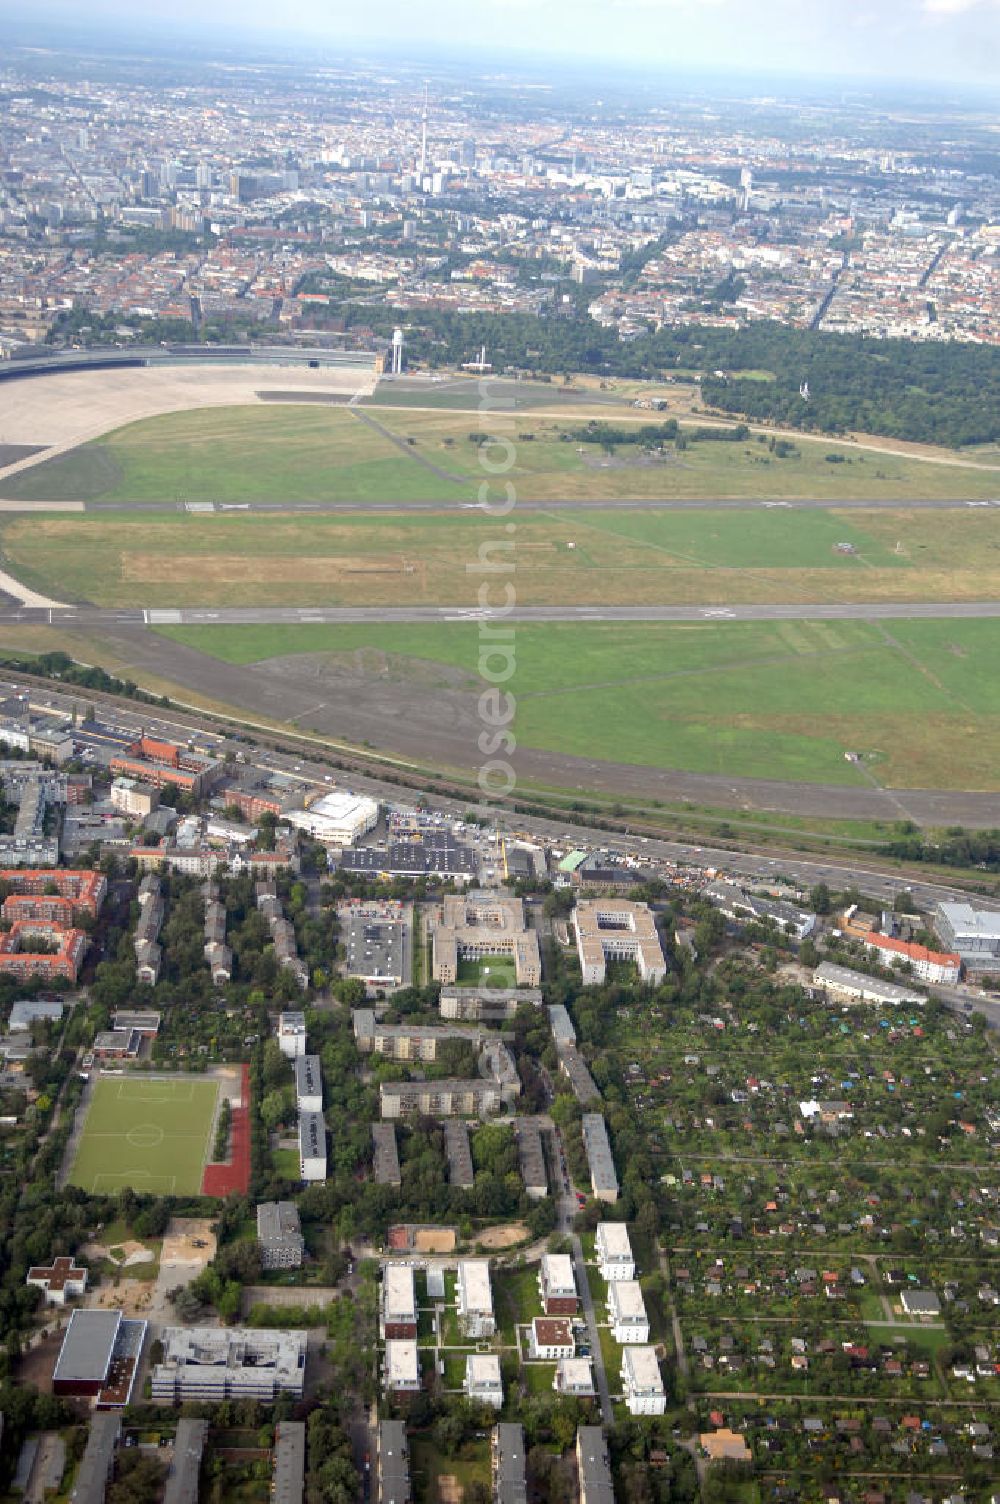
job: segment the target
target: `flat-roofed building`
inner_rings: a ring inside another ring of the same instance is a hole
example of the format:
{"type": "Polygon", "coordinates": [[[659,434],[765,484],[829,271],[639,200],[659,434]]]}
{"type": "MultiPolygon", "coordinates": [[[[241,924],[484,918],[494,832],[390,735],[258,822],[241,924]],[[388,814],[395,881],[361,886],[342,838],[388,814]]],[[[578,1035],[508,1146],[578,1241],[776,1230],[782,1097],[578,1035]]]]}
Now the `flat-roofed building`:
{"type": "Polygon", "coordinates": [[[182,1417],[178,1422],[163,1500],[163,1504],[198,1504],[200,1497],[200,1475],[202,1459],[209,1428],[208,1420],[182,1417]]]}
{"type": "Polygon", "coordinates": [[[303,1261],[304,1241],[301,1233],[298,1209],[292,1201],[261,1203],[257,1208],[257,1235],[261,1268],[267,1270],[300,1267],[303,1261]]]}
{"type": "Polygon", "coordinates": [[[282,1420],[276,1428],[274,1453],[274,1467],[271,1491],[272,1504],[303,1504],[306,1455],[306,1427],[304,1422],[282,1420]]]}
{"type": "Polygon", "coordinates": [[[412,1491],[409,1466],[409,1453],[405,1425],[400,1420],[381,1420],[378,1429],[378,1494],[379,1504],[412,1504],[412,1491]]]}
{"type": "Polygon", "coordinates": [[[73,1504],[104,1504],[108,1485],[113,1475],[116,1451],[120,1439],[122,1424],[120,1414],[98,1411],[91,1416],[86,1446],[78,1468],[70,1498],[73,1504]]]}
{"type": "Polygon", "coordinates": [[[603,1430],[596,1426],[578,1427],[575,1449],[579,1482],[580,1504],[615,1504],[615,1500],[609,1454],[603,1430]]]}
{"type": "Polygon", "coordinates": [[[352,1020],[357,1048],[363,1052],[372,1052],[398,1061],[431,1063],[436,1060],[439,1048],[444,1043],[450,1041],[464,1041],[478,1048],[484,1041],[483,1031],[475,1028],[464,1028],[445,1025],[386,1024],[377,1017],[374,1010],[366,1008],[353,1010],[352,1020]]]}
{"type": "Polygon", "coordinates": [[[541,962],[537,934],[526,926],[523,903],[519,898],[476,890],[465,895],[444,897],[439,915],[433,925],[433,977],[445,987],[457,982],[459,966],[463,960],[485,961],[494,956],[513,959],[517,986],[538,987],[541,981],[541,962]]]}
{"type": "Polygon", "coordinates": [[[327,1172],[326,1127],[323,1115],[318,1112],[303,1111],[299,1113],[298,1122],[299,1153],[300,1159],[300,1179],[305,1182],[325,1181],[327,1172]]]}
{"type": "Polygon", "coordinates": [[[623,1351],[621,1372],[626,1406],[631,1415],[659,1415],[664,1413],[666,1408],[666,1396],[654,1346],[626,1346],[623,1351]]]}
{"type": "Polygon", "coordinates": [[[650,1326],[639,1281],[622,1279],[609,1283],[607,1292],[608,1316],[614,1338],[619,1344],[646,1344],[649,1340],[650,1326]]]}
{"type": "Polygon", "coordinates": [[[299,1110],[321,1113],[323,1109],[323,1099],[322,1078],[320,1056],[312,1054],[306,1054],[295,1057],[293,1064],[297,1106],[299,1110]]]}
{"type": "Polygon", "coordinates": [[[357,847],[343,850],[337,863],[340,870],[382,877],[443,877],[457,882],[470,881],[479,874],[479,857],[472,847],[456,841],[448,833],[426,832],[420,840],[391,840],[383,846],[357,847]]]}
{"type": "Polygon", "coordinates": [[[539,1286],[542,1302],[546,1315],[576,1315],[579,1303],[572,1258],[567,1254],[544,1253],[540,1261],[539,1286]]]}
{"type": "Polygon", "coordinates": [[[600,1113],[585,1113],[580,1120],[585,1151],[591,1175],[592,1192],[596,1199],[612,1204],[617,1201],[619,1189],[611,1148],[604,1119],[600,1113]]]}
{"type": "Polygon", "coordinates": [[[502,1024],[514,1017],[520,1005],[540,1007],[542,1003],[542,992],[536,988],[492,988],[464,986],[443,989],[440,994],[438,1007],[442,1017],[450,1019],[502,1024]]]}
{"type": "Polygon", "coordinates": [[[18,1000],[12,1003],[8,1026],[11,1033],[30,1031],[35,1023],[56,1024],[60,1022],[64,1011],[64,1004],[58,1001],[39,999],[18,1000]]]}
{"type": "Polygon", "coordinates": [[[458,1119],[449,1119],[444,1124],[444,1142],[449,1174],[449,1184],[458,1188],[471,1189],[474,1185],[474,1168],[470,1144],[468,1129],[465,1123],[458,1119]]]}
{"type": "Polygon", "coordinates": [[[277,1040],[282,1053],[289,1059],[304,1056],[306,1052],[306,1026],[304,1013],[296,1010],[282,1012],[279,1016],[277,1028],[277,1040]]]}
{"type": "Polygon", "coordinates": [[[625,960],[635,964],[643,981],[653,984],[663,981],[666,974],[666,962],[652,911],[646,903],[635,903],[622,899],[601,898],[578,901],[574,912],[577,946],[584,985],[600,985],[605,982],[608,960],[625,960]]]}
{"type": "Polygon", "coordinates": [[[943,945],[947,950],[958,954],[966,970],[970,972],[991,973],[1000,970],[1000,912],[975,908],[967,902],[943,902],[938,905],[935,916],[935,925],[943,945]]]}
{"type": "Polygon", "coordinates": [[[910,986],[889,982],[828,962],[823,962],[813,972],[813,985],[823,990],[827,997],[839,1003],[866,1003],[891,1006],[918,1005],[926,1002],[925,994],[910,986]]]}
{"type": "Polygon", "coordinates": [[[370,798],[343,790],[337,790],[324,793],[312,800],[305,809],[290,809],[284,812],[283,818],[296,828],[303,830],[321,843],[338,847],[352,846],[378,824],[379,804],[370,798]]]}
{"type": "Polygon", "coordinates": [[[582,1056],[575,1045],[568,1044],[557,1047],[560,1071],[569,1081],[574,1095],[581,1106],[589,1106],[601,1102],[601,1094],[582,1056]]]}
{"type": "Polygon", "coordinates": [[[524,1430],[520,1423],[499,1423],[493,1430],[492,1445],[493,1495],[494,1504],[527,1504],[526,1457],[524,1430]]]}
{"type": "Polygon", "coordinates": [[[563,1046],[576,1044],[576,1032],[569,1013],[562,1003],[548,1006],[548,1013],[553,1039],[557,1050],[563,1046]]]}
{"type": "Polygon", "coordinates": [[[408,981],[408,948],[409,912],[397,903],[387,912],[380,912],[389,905],[370,905],[363,909],[341,909],[347,975],[363,981],[370,995],[401,986],[408,981]]]}
{"type": "Polygon", "coordinates": [[[386,1263],[383,1267],[381,1299],[381,1335],[386,1339],[416,1339],[418,1319],[413,1268],[407,1264],[386,1263]]]}
{"type": "Polygon", "coordinates": [[[421,1386],[419,1358],[417,1342],[413,1339],[389,1339],[385,1345],[385,1357],[384,1368],[386,1389],[392,1392],[414,1392],[419,1390],[421,1386]]]}
{"type": "Polygon", "coordinates": [[[476,1353],[467,1355],[465,1377],[463,1387],[469,1401],[486,1404],[499,1409],[503,1406],[503,1389],[499,1354],[493,1353],[476,1353]]]}
{"type": "Polygon", "coordinates": [[[495,1081],[442,1078],[430,1081],[384,1082],[380,1084],[380,1108],[383,1119],[394,1119],[415,1115],[434,1117],[462,1116],[467,1117],[486,1117],[498,1115],[503,1105],[500,1089],[495,1081]]]}
{"type": "Polygon", "coordinates": [[[595,1249],[601,1275],[606,1283],[621,1280],[633,1280],[635,1276],[635,1262],[631,1248],[627,1225],[623,1222],[602,1222],[597,1226],[595,1238],[595,1249]]]}
{"type": "Polygon", "coordinates": [[[110,801],[113,808],[125,814],[140,819],[146,819],[159,805],[159,790],[153,786],[134,779],[119,777],[112,781],[110,793],[110,801]]]}
{"type": "Polygon", "coordinates": [[[395,1125],[391,1122],[380,1122],[371,1124],[373,1147],[373,1173],[376,1183],[395,1186],[401,1186],[401,1174],[396,1137],[395,1125]]]}
{"type": "Polygon", "coordinates": [[[62,1395],[94,1399],[97,1408],[118,1408],[127,1405],[131,1396],[137,1365],[147,1326],[146,1321],[126,1319],[120,1311],[76,1308],[72,1313],[53,1373],[53,1392],[62,1395]]]}
{"type": "Polygon", "coordinates": [[[592,1361],[590,1357],[564,1357],[558,1360],[553,1385],[554,1390],[563,1397],[572,1398],[592,1398],[595,1393],[592,1361]]]}
{"type": "Polygon", "coordinates": [[[479,1068],[482,1075],[487,1076],[497,1084],[503,1101],[511,1106],[521,1093],[522,1084],[514,1057],[510,1049],[502,1040],[488,1039],[484,1042],[479,1061],[479,1068]]]}
{"type": "Polygon", "coordinates": [[[466,1259],[459,1262],[457,1284],[457,1313],[460,1326],[465,1336],[474,1339],[492,1336],[496,1329],[490,1278],[489,1261],[485,1259],[466,1259]]]}
{"type": "Polygon", "coordinates": [[[178,1402],[193,1400],[253,1399],[268,1405],[281,1393],[302,1396],[306,1360],[307,1332],[300,1330],[269,1330],[245,1328],[167,1327],[161,1331],[163,1358],[151,1371],[152,1400],[178,1402]]]}
{"type": "Polygon", "coordinates": [[[541,1131],[537,1123],[531,1118],[521,1118],[516,1121],[514,1129],[519,1161],[519,1167],[527,1195],[536,1201],[548,1195],[548,1180],[541,1131]]]}
{"type": "Polygon", "coordinates": [[[532,1359],[543,1361],[554,1361],[575,1355],[575,1342],[571,1318],[566,1317],[535,1317],[532,1322],[529,1337],[529,1352],[532,1359]]]}

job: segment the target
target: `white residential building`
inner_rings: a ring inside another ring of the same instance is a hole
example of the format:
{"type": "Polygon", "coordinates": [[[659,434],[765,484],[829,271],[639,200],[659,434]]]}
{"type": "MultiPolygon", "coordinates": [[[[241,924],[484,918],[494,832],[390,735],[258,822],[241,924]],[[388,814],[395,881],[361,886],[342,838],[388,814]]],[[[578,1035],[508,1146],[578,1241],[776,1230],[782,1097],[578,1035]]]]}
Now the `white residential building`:
{"type": "Polygon", "coordinates": [[[566,1397],[583,1398],[592,1397],[595,1393],[592,1362],[590,1357],[565,1357],[558,1360],[553,1386],[556,1392],[566,1397]]]}
{"type": "Polygon", "coordinates": [[[574,1315],[579,1305],[572,1259],[569,1254],[554,1254],[544,1253],[541,1258],[539,1278],[539,1285],[543,1306],[547,1315],[574,1315]]]}
{"type": "Polygon", "coordinates": [[[651,1346],[629,1346],[624,1349],[621,1370],[626,1407],[632,1415],[659,1415],[664,1413],[666,1408],[666,1397],[655,1349],[651,1346]]]}
{"type": "Polygon", "coordinates": [[[417,1310],[413,1267],[407,1264],[390,1264],[383,1267],[381,1318],[381,1333],[384,1338],[417,1338],[417,1310]]]}
{"type": "Polygon", "coordinates": [[[612,1282],[608,1287],[608,1313],[614,1339],[620,1344],[648,1344],[650,1327],[639,1282],[633,1279],[612,1282]]]}
{"type": "Polygon", "coordinates": [[[289,1011],[280,1013],[277,1029],[277,1041],[282,1052],[289,1060],[304,1056],[306,1052],[306,1027],[304,1014],[300,1011],[289,1011]]]}
{"type": "Polygon", "coordinates": [[[503,1405],[503,1390],[499,1355],[492,1353],[487,1354],[468,1354],[466,1361],[466,1373],[463,1387],[466,1395],[470,1400],[490,1405],[498,1409],[503,1405]]]}
{"type": "Polygon", "coordinates": [[[546,1361],[557,1361],[563,1358],[572,1358],[575,1354],[575,1342],[571,1319],[562,1317],[540,1317],[533,1320],[529,1337],[529,1352],[532,1359],[546,1361]]]}
{"type": "Polygon", "coordinates": [[[485,1259],[461,1260],[458,1267],[457,1292],[457,1312],[460,1325],[465,1336],[472,1338],[490,1337],[495,1333],[496,1328],[490,1280],[489,1261],[485,1259]]]}
{"type": "Polygon", "coordinates": [[[413,1392],[420,1390],[420,1369],[417,1342],[412,1339],[390,1339],[385,1346],[385,1388],[393,1392],[413,1392]]]}
{"type": "Polygon", "coordinates": [[[600,1273],[606,1283],[622,1280],[633,1280],[635,1276],[635,1265],[627,1227],[624,1222],[608,1222],[599,1224],[596,1230],[595,1246],[600,1273]]]}

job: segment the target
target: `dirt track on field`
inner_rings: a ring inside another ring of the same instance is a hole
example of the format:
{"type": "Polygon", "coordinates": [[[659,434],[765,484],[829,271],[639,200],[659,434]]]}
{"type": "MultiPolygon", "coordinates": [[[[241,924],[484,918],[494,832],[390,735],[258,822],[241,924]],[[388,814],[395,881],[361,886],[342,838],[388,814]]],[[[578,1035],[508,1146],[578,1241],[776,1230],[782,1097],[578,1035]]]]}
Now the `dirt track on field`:
{"type": "MultiPolygon", "coordinates": [[[[102,635],[123,662],[254,719],[263,718],[446,771],[477,769],[482,760],[479,750],[478,686],[449,682],[448,671],[435,664],[435,673],[406,680],[369,672],[354,658],[308,655],[279,658],[248,666],[225,663],[140,627],[122,627],[102,635]]],[[[625,800],[632,797],[826,818],[900,820],[903,812],[919,824],[989,829],[999,823],[1000,794],[945,790],[884,790],[875,786],[857,788],[699,774],[581,758],[520,747],[512,760],[519,780],[572,790],[607,792],[625,800]]]]}

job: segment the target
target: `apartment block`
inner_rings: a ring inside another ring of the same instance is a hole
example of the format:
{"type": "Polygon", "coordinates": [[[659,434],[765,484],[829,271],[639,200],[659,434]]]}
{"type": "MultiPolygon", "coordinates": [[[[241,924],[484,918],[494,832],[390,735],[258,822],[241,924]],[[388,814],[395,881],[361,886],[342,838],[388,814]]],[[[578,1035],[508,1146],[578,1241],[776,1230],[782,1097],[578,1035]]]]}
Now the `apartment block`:
{"type": "Polygon", "coordinates": [[[585,1151],[591,1175],[592,1192],[596,1199],[612,1204],[617,1201],[619,1188],[610,1144],[604,1119],[600,1113],[587,1113],[580,1119],[585,1151]]]}
{"type": "Polygon", "coordinates": [[[383,1266],[381,1297],[381,1335],[386,1339],[415,1339],[417,1335],[417,1311],[413,1268],[409,1265],[388,1263],[383,1266]]]}
{"type": "Polygon", "coordinates": [[[572,1258],[567,1254],[556,1254],[544,1253],[541,1259],[539,1277],[539,1287],[543,1306],[547,1316],[576,1315],[579,1303],[572,1258]]]}
{"type": "Polygon", "coordinates": [[[666,1397],[655,1349],[651,1346],[627,1346],[623,1352],[621,1374],[626,1406],[631,1415],[659,1415],[664,1413],[666,1408],[666,1397]]]}
{"type": "Polygon", "coordinates": [[[635,1276],[635,1266],[627,1226],[624,1222],[602,1222],[596,1229],[595,1242],[597,1258],[601,1275],[606,1283],[622,1280],[633,1280],[635,1276]]]}
{"type": "Polygon", "coordinates": [[[417,1115],[433,1117],[489,1117],[500,1113],[503,1104],[500,1089],[496,1082],[483,1080],[458,1080],[449,1078],[425,1082],[393,1082],[380,1084],[380,1107],[382,1119],[394,1119],[417,1115]]]}
{"type": "Polygon", "coordinates": [[[472,1339],[476,1339],[493,1336],[496,1330],[488,1259],[467,1259],[459,1262],[457,1285],[457,1313],[460,1326],[464,1335],[472,1339]]]}
{"type": "Polygon", "coordinates": [[[608,1285],[607,1296],[608,1316],[614,1338],[619,1344],[646,1344],[649,1340],[650,1326],[639,1281],[622,1279],[608,1285]]]}

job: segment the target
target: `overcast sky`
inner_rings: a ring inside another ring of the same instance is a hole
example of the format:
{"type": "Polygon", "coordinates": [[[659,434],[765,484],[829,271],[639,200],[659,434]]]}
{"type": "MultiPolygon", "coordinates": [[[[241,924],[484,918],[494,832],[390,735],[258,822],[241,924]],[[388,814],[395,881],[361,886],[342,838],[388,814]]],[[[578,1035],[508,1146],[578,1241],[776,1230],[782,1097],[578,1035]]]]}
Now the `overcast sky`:
{"type": "Polygon", "coordinates": [[[141,19],[188,32],[211,25],[232,27],[234,37],[250,31],[283,33],[289,40],[310,34],[347,45],[383,41],[397,49],[413,46],[475,50],[478,62],[487,67],[491,50],[500,59],[512,50],[618,59],[668,69],[696,65],[725,71],[757,69],[792,73],[995,83],[1000,77],[1000,0],[415,0],[383,0],[371,7],[334,0],[151,0],[36,0],[14,0],[6,13],[33,20],[62,19],[79,27],[85,20],[121,22],[131,30],[141,19]]]}

